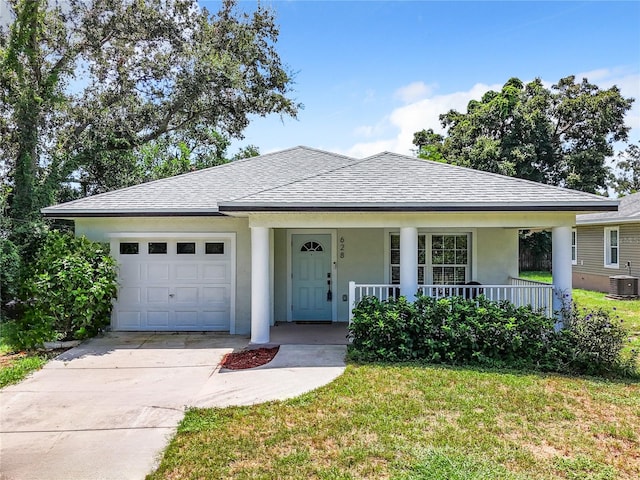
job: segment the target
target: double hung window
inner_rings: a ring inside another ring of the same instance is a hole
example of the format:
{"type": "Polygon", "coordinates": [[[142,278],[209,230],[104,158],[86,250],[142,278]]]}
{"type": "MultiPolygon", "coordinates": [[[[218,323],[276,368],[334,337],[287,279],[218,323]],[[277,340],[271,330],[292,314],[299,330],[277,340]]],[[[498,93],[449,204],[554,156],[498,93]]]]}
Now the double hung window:
{"type": "MultiPolygon", "coordinates": [[[[418,234],[418,284],[455,285],[468,282],[470,267],[469,234],[464,233],[460,234],[418,234]]],[[[389,277],[392,284],[400,284],[400,235],[396,233],[390,233],[390,267],[389,277]]]]}
{"type": "Polygon", "coordinates": [[[605,235],[604,242],[604,266],[608,268],[619,268],[619,227],[607,227],[603,230],[605,235]]]}

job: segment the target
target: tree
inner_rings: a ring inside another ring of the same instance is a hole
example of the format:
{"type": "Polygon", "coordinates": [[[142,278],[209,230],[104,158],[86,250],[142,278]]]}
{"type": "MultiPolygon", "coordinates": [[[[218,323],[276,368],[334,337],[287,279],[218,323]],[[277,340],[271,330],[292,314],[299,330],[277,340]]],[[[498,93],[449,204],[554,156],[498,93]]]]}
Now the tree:
{"type": "MultiPolygon", "coordinates": [[[[574,76],[568,76],[548,89],[537,79],[525,85],[520,79],[513,78],[506,82],[500,92],[488,91],[480,101],[469,101],[466,114],[453,110],[441,115],[440,119],[447,132],[442,141],[431,136],[432,143],[449,163],[594,193],[606,191],[608,169],[605,160],[613,154],[613,142],[626,140],[629,129],[623,121],[634,100],[622,97],[617,86],[602,90],[585,79],[576,84],[574,76]]],[[[414,143],[424,140],[418,131],[414,143]]]]}
{"type": "Polygon", "coordinates": [[[125,2],[119,0],[51,2],[44,0],[8,0],[13,23],[0,33],[0,155],[6,183],[11,189],[8,212],[13,219],[35,220],[40,208],[55,201],[77,181],[88,194],[146,179],[145,161],[155,153],[178,159],[179,166],[169,167],[170,173],[197,165],[198,157],[208,166],[218,155],[222,139],[240,138],[252,115],[264,116],[272,113],[295,116],[300,106],[289,98],[291,79],[274,47],[279,33],[272,13],[260,5],[253,13],[238,13],[235,0],[224,0],[215,16],[198,6],[196,0],[136,0],[125,2]],[[188,150],[190,166],[184,165],[188,150]]]}
{"type": "Polygon", "coordinates": [[[611,185],[619,196],[623,196],[635,193],[640,192],[640,142],[637,144],[630,144],[624,152],[619,153],[616,168],[618,172],[617,177],[614,172],[611,176],[611,185]]]}
{"type": "Polygon", "coordinates": [[[418,150],[417,154],[419,158],[440,162],[444,162],[445,160],[442,154],[444,139],[442,135],[436,133],[431,129],[425,130],[414,133],[414,137],[413,144],[417,146],[418,150]]]}

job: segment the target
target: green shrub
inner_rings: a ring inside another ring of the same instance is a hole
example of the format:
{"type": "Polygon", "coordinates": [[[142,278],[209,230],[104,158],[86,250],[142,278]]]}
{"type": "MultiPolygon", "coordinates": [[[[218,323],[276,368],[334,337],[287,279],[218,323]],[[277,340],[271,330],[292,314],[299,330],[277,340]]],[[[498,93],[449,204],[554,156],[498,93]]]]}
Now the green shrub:
{"type": "Polygon", "coordinates": [[[52,231],[47,234],[45,242],[35,255],[35,261],[23,283],[19,300],[14,303],[19,313],[10,332],[9,340],[18,348],[34,348],[49,340],[83,339],[95,335],[109,324],[112,302],[117,290],[116,279],[117,275],[115,261],[109,256],[105,246],[82,238],[76,238],[72,235],[52,231]]]}
{"type": "Polygon", "coordinates": [[[20,275],[21,264],[19,252],[17,247],[11,240],[4,238],[0,238],[0,319],[4,319],[6,315],[5,306],[11,299],[15,298],[18,292],[19,279],[20,275]]]}
{"type": "Polygon", "coordinates": [[[504,362],[514,364],[541,365],[547,354],[547,337],[553,334],[553,321],[527,308],[517,308],[507,302],[492,302],[481,296],[476,299],[466,299],[459,297],[437,299],[421,295],[413,304],[402,297],[381,302],[376,297],[366,297],[356,306],[350,330],[353,348],[362,359],[391,361],[416,359],[453,364],[494,364],[504,362]]]}
{"type": "Polygon", "coordinates": [[[566,371],[600,375],[605,374],[635,374],[638,357],[638,352],[632,350],[626,357],[622,352],[628,340],[629,334],[622,322],[616,315],[613,319],[610,313],[602,309],[587,310],[578,308],[574,305],[564,315],[564,327],[560,332],[559,360],[562,364],[562,369],[566,371]]]}
{"type": "Polygon", "coordinates": [[[619,322],[611,321],[605,312],[570,311],[563,330],[555,332],[555,320],[533,310],[529,307],[516,307],[507,301],[493,302],[480,295],[476,300],[457,297],[437,299],[420,295],[413,304],[402,297],[381,302],[376,297],[364,297],[356,307],[350,329],[352,344],[350,353],[352,358],[368,361],[401,361],[416,360],[457,365],[469,364],[536,369],[546,371],[595,374],[610,373],[625,375],[634,374],[637,355],[624,359],[620,353],[628,335],[619,322]]]}

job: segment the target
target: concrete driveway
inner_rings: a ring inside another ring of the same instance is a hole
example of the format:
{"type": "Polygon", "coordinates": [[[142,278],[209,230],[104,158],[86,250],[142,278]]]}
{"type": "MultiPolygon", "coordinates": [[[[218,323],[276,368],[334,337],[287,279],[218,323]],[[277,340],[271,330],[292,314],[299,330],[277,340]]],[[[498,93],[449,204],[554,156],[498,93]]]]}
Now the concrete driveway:
{"type": "Polygon", "coordinates": [[[65,353],[23,382],[0,391],[0,474],[1,480],[58,479],[72,480],[115,479],[142,479],[155,468],[162,453],[188,406],[209,407],[250,404],[292,397],[326,384],[341,374],[344,369],[345,345],[282,345],[278,354],[270,364],[256,369],[240,371],[220,371],[218,364],[224,354],[247,345],[248,340],[244,337],[210,334],[171,334],[113,333],[101,338],[91,340],[65,353]]]}

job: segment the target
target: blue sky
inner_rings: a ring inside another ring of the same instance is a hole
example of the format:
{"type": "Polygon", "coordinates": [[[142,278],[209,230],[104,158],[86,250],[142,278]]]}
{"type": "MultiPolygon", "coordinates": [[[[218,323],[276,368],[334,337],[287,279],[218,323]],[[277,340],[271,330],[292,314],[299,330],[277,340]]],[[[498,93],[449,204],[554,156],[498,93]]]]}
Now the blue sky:
{"type": "MultiPolygon", "coordinates": [[[[437,116],[453,108],[463,111],[471,98],[479,99],[486,90],[499,88],[513,76],[527,81],[540,76],[549,86],[566,75],[584,76],[602,88],[618,85],[625,96],[638,98],[626,123],[632,127],[631,140],[637,142],[640,137],[640,2],[559,2],[543,1],[527,2],[339,1],[261,0],[262,4],[274,9],[281,35],[276,47],[282,59],[295,74],[294,97],[305,106],[297,120],[275,116],[255,119],[245,133],[247,138],[233,145],[255,144],[263,154],[300,144],[361,157],[386,150],[410,154],[413,133],[423,128],[441,129],[437,116]]],[[[211,12],[217,10],[219,2],[200,0],[211,12]]],[[[253,0],[243,0],[240,8],[251,10],[258,3],[253,0]]]]}

